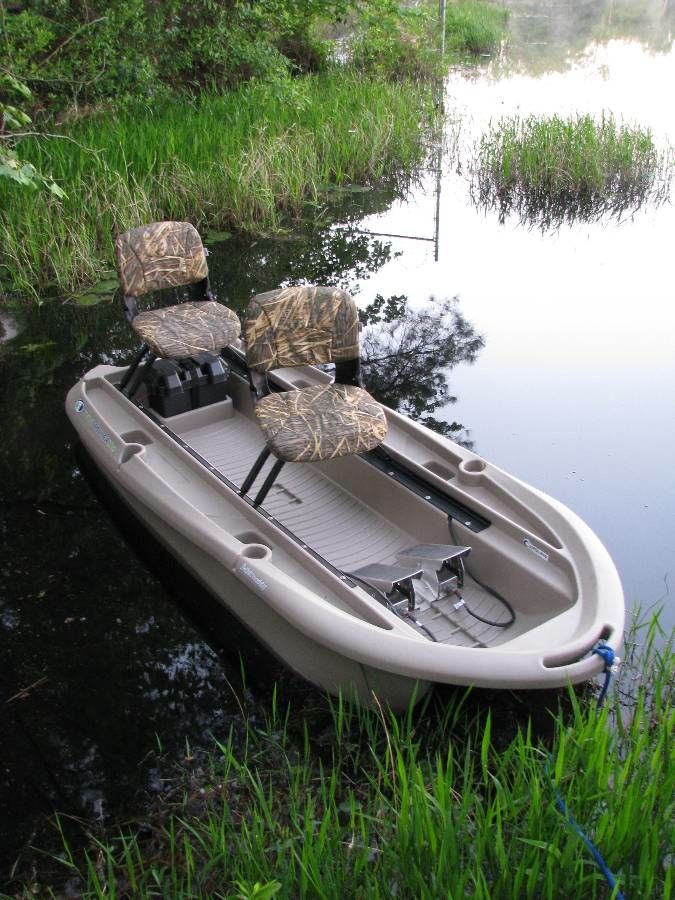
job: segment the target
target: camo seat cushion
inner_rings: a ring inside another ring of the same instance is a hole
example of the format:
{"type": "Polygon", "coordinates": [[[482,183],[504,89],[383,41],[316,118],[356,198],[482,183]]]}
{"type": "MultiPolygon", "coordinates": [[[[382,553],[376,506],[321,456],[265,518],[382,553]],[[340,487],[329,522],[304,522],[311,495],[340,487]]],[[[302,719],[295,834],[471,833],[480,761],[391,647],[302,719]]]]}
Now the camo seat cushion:
{"type": "Polygon", "coordinates": [[[255,412],[265,436],[266,444],[273,454],[284,461],[297,462],[310,462],[365,452],[379,445],[386,438],[387,424],[382,407],[363,389],[349,385],[329,384],[267,395],[258,402],[255,412]]]}
{"type": "Polygon", "coordinates": [[[245,315],[245,332],[248,364],[254,370],[264,372],[280,367],[329,363],[356,358],[359,354],[359,320],[355,302],[348,293],[337,288],[305,285],[283,288],[256,295],[250,302],[245,315]]]}
{"type": "Polygon", "coordinates": [[[240,335],[240,324],[237,315],[230,309],[215,301],[201,301],[197,302],[186,302],[176,305],[143,312],[137,315],[132,322],[132,327],[156,356],[177,359],[189,356],[201,351],[218,352],[225,346],[231,343],[240,335]]]}

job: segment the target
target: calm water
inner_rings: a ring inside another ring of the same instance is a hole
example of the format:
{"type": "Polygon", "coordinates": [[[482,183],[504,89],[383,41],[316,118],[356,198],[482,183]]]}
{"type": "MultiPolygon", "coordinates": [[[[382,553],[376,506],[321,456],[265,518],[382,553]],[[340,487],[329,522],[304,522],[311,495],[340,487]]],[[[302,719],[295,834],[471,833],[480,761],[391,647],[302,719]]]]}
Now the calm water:
{"type": "MultiPolygon", "coordinates": [[[[438,428],[450,425],[483,456],[564,501],[586,519],[609,548],[621,573],[629,603],[651,604],[667,598],[675,566],[675,418],[671,409],[675,389],[675,290],[672,279],[673,207],[648,208],[621,222],[578,223],[548,233],[474,209],[470,199],[467,162],[476,136],[500,115],[604,110],[651,127],[659,143],[675,140],[675,108],[669,98],[675,74],[672,9],[659,3],[510,3],[512,45],[477,74],[456,71],[448,79],[446,97],[463,164],[446,157],[440,182],[438,262],[433,241],[362,235],[358,231],[433,238],[438,181],[432,172],[404,203],[377,192],[347,194],[330,227],[280,241],[232,239],[213,248],[210,269],[222,300],[240,307],[252,293],[294,278],[342,285],[365,307],[377,298],[406,297],[411,309],[423,309],[426,300],[456,297],[455,317],[438,339],[453,339],[461,325],[469,347],[445,357],[448,400],[438,407],[422,390],[431,374],[423,370],[397,402],[415,406],[438,428]]],[[[142,563],[124,543],[82,477],[63,410],[64,394],[78,376],[96,363],[127,360],[135,343],[116,306],[108,302],[87,309],[52,303],[28,311],[0,329],[0,404],[3,426],[0,447],[0,679],[2,722],[0,733],[0,883],[16,859],[27,860],[29,844],[48,842],[41,816],[54,808],[95,820],[124,815],[160,789],[158,748],[175,757],[186,742],[202,744],[239,721],[235,691],[255,706],[256,695],[238,685],[238,653],[215,650],[175,603],[176,595],[201,603],[193,588],[168,574],[171,592],[152,573],[168,567],[140,537],[147,559],[142,563]]]]}
{"type": "MultiPolygon", "coordinates": [[[[444,171],[441,183],[438,261],[434,261],[434,244],[415,240],[391,240],[392,249],[402,253],[363,283],[359,298],[368,303],[374,295],[406,294],[411,298],[457,296],[462,313],[485,339],[485,347],[472,365],[457,365],[449,378],[457,402],[444,412],[467,427],[476,452],[568,504],[594,528],[616,561],[629,605],[667,602],[669,624],[675,621],[671,584],[675,573],[675,480],[671,468],[675,449],[675,283],[672,272],[675,207],[646,208],[621,222],[580,223],[545,232],[512,219],[500,224],[495,213],[486,214],[471,205],[466,161],[476,137],[500,116],[613,112],[617,118],[651,127],[658,145],[675,144],[675,105],[664,98],[675,80],[675,48],[649,17],[636,31],[652,43],[630,39],[589,43],[563,52],[555,37],[569,34],[568,4],[512,4],[512,26],[521,36],[516,64],[503,59],[488,65],[480,78],[453,73],[446,88],[446,107],[459,113],[462,172],[444,171]],[[535,44],[526,43],[525,23],[535,30],[535,44]],[[556,68],[545,71],[547,57],[556,68]]],[[[360,226],[374,231],[428,237],[434,235],[435,180],[431,175],[422,191],[382,215],[368,217],[360,226]]],[[[580,5],[588,10],[620,9],[616,4],[580,5]]],[[[661,27],[672,34],[672,16],[661,27]]],[[[639,22],[636,5],[628,8],[639,22]]]]}

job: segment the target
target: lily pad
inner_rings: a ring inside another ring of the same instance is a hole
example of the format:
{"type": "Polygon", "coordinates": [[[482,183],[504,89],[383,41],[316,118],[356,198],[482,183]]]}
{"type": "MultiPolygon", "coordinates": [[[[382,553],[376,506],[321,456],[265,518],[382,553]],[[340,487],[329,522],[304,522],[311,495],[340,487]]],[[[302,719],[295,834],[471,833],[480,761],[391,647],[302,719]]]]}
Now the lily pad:
{"type": "Polygon", "coordinates": [[[373,188],[367,185],[351,184],[338,185],[336,184],[326,184],[319,186],[318,190],[323,193],[334,194],[355,194],[372,192],[373,188]]]}
{"type": "Polygon", "coordinates": [[[31,353],[40,351],[46,349],[55,345],[55,341],[45,341],[47,342],[35,343],[30,343],[22,345],[20,348],[23,352],[31,353]]]}
{"type": "Polygon", "coordinates": [[[117,278],[111,275],[105,277],[82,293],[72,297],[72,301],[78,305],[83,306],[92,306],[104,301],[110,300],[118,286],[117,278]]]}
{"type": "Polygon", "coordinates": [[[219,231],[209,231],[205,236],[205,243],[216,243],[223,242],[230,239],[233,235],[229,232],[219,231]]]}

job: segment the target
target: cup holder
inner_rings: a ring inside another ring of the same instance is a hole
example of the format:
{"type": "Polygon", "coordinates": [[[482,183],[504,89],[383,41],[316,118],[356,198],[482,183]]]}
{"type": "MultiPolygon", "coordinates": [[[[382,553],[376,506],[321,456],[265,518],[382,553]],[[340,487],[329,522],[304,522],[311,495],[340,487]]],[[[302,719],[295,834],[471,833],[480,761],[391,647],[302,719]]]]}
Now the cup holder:
{"type": "Polygon", "coordinates": [[[125,432],[120,435],[121,439],[126,443],[133,444],[138,444],[143,446],[147,446],[153,443],[152,438],[145,432],[139,429],[129,431],[125,432]]]}
{"type": "Polygon", "coordinates": [[[118,460],[120,464],[125,464],[130,459],[137,454],[143,452],[145,445],[138,443],[126,443],[122,448],[118,460]]]}
{"type": "Polygon", "coordinates": [[[272,552],[268,546],[261,544],[247,544],[242,547],[241,556],[247,559],[255,559],[259,560],[271,558],[272,552]]]}
{"type": "Polygon", "coordinates": [[[473,458],[471,459],[462,461],[459,465],[458,470],[458,480],[462,483],[469,485],[478,485],[482,483],[484,479],[484,473],[487,467],[487,463],[483,460],[479,458],[473,458]]]}

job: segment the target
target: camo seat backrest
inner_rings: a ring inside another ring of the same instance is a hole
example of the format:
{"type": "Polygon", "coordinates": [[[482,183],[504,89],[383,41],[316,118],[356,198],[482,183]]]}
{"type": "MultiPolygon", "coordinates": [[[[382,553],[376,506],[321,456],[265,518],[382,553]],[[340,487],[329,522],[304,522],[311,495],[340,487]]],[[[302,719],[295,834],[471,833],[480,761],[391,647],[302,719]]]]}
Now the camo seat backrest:
{"type": "Polygon", "coordinates": [[[328,363],[358,358],[359,352],[359,326],[357,308],[350,294],[336,288],[312,286],[296,286],[257,294],[250,302],[246,312],[244,324],[248,363],[251,368],[259,372],[267,372],[276,368],[328,363]]]}
{"type": "Polygon", "coordinates": [[[200,281],[209,276],[204,248],[198,232],[189,222],[158,222],[134,228],[118,236],[115,244],[118,275],[125,296],[134,297],[164,288],[184,286],[200,281]]]}

